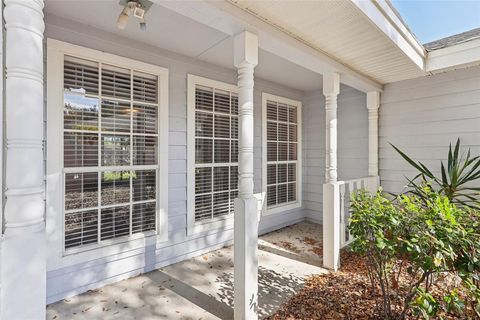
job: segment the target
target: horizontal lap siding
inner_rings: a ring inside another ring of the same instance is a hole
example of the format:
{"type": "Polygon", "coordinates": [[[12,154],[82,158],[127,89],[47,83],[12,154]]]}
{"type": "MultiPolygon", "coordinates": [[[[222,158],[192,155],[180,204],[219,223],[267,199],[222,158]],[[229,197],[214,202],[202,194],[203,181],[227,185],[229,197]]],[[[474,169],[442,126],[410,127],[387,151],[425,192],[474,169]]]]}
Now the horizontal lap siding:
{"type": "MultiPolygon", "coordinates": [[[[187,236],[186,232],[187,220],[187,145],[187,73],[229,83],[236,83],[236,71],[222,68],[138,43],[135,45],[117,36],[86,28],[80,32],[71,30],[68,26],[47,24],[47,36],[59,40],[72,43],[168,68],[169,72],[169,141],[168,152],[169,188],[168,219],[169,241],[165,243],[148,245],[139,249],[129,251],[49,271],[47,275],[47,294],[49,303],[73,295],[144,272],[198,255],[231,243],[234,231],[230,228],[210,231],[204,234],[187,236]]],[[[262,114],[262,91],[287,97],[291,99],[302,100],[303,96],[302,92],[269,82],[256,79],[254,97],[254,176],[255,192],[261,192],[262,162],[261,154],[262,114]]],[[[262,218],[260,225],[260,232],[270,231],[299,221],[304,219],[303,209],[281,213],[274,216],[262,218]]]]}
{"type": "Polygon", "coordinates": [[[338,104],[338,166],[338,176],[339,180],[346,180],[368,176],[368,114],[366,106],[366,95],[354,89],[346,87],[339,95],[338,104]]]}
{"type": "Polygon", "coordinates": [[[406,186],[406,177],[412,178],[417,173],[393,149],[388,143],[392,143],[414,159],[421,161],[435,172],[439,173],[441,160],[445,161],[448,150],[448,145],[460,138],[464,147],[468,147],[476,154],[480,154],[480,67],[452,71],[445,73],[386,85],[381,97],[379,137],[380,174],[382,186],[389,192],[399,192],[406,186]]]}
{"type": "MultiPolygon", "coordinates": [[[[368,121],[365,94],[346,86],[342,86],[338,99],[338,174],[339,181],[367,176],[368,172],[368,121]]],[[[307,94],[304,99],[304,130],[304,150],[303,163],[304,177],[303,202],[309,219],[318,222],[322,222],[322,192],[325,175],[325,107],[323,94],[319,91],[307,94]]]]}
{"type": "Polygon", "coordinates": [[[322,187],[324,179],[325,161],[325,116],[323,95],[319,92],[315,92],[306,95],[303,102],[303,151],[303,203],[306,210],[308,218],[317,222],[321,222],[322,216],[322,187]]]}

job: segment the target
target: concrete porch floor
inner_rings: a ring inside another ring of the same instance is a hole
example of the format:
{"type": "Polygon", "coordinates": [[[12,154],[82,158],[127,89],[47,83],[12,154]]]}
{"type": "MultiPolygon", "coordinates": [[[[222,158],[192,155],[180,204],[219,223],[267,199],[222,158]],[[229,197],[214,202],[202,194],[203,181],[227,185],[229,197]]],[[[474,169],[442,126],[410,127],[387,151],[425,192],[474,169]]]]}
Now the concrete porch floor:
{"type": "MultiPolygon", "coordinates": [[[[233,247],[230,246],[135,277],[118,282],[47,306],[47,319],[162,319],[233,319],[233,247]]],[[[261,319],[273,313],[296,292],[303,286],[305,277],[311,274],[326,272],[321,266],[322,243],[322,230],[320,225],[307,222],[303,222],[261,236],[259,243],[259,311],[261,319]]]]}

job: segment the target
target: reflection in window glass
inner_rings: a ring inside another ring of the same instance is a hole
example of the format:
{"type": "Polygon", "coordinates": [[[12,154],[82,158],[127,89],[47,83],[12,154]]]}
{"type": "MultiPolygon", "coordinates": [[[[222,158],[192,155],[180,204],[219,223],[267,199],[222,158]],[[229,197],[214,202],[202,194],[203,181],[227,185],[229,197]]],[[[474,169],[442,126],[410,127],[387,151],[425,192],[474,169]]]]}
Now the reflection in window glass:
{"type": "Polygon", "coordinates": [[[203,221],[214,218],[227,216],[233,213],[233,201],[236,196],[238,180],[237,166],[238,158],[238,99],[235,93],[215,88],[196,85],[195,90],[195,198],[195,221],[203,221]]]}
{"type": "Polygon", "coordinates": [[[68,210],[74,209],[93,208],[98,205],[98,172],[90,172],[88,173],[81,173],[65,174],[65,209],[68,210]]]}
{"type": "Polygon", "coordinates": [[[130,221],[130,206],[120,206],[118,207],[107,208],[101,210],[101,240],[106,240],[120,237],[124,236],[129,235],[130,221]]]}
{"type": "Polygon", "coordinates": [[[143,134],[157,134],[158,129],[158,125],[157,118],[158,120],[157,110],[156,106],[147,105],[135,104],[132,109],[133,121],[133,132],[143,134]]]}
{"type": "Polygon", "coordinates": [[[63,156],[65,172],[64,176],[65,242],[65,249],[102,244],[103,241],[129,236],[135,233],[155,232],[157,222],[158,124],[158,77],[147,73],[97,62],[66,56],[64,63],[64,76],[63,141],[64,149],[63,156]]]}
{"type": "Polygon", "coordinates": [[[154,200],[156,196],[156,170],[137,170],[132,173],[133,189],[133,201],[135,202],[149,200],[154,200]]]}
{"type": "Polygon", "coordinates": [[[111,132],[131,132],[130,126],[131,126],[130,120],[131,114],[130,104],[122,101],[106,100],[102,100],[101,117],[102,131],[111,132]]]}
{"type": "Polygon", "coordinates": [[[130,202],[130,183],[131,171],[106,171],[102,172],[101,193],[101,201],[102,205],[114,205],[119,204],[126,203],[130,202]]]}
{"type": "Polygon", "coordinates": [[[102,159],[102,166],[125,166],[130,165],[130,136],[118,135],[102,135],[102,151],[101,155],[102,159]]]}
{"type": "Polygon", "coordinates": [[[152,165],[157,164],[157,137],[145,136],[134,136],[133,145],[133,165],[152,165]]]}
{"type": "Polygon", "coordinates": [[[75,132],[64,132],[64,167],[93,167],[98,165],[98,134],[75,132]]]}
{"type": "Polygon", "coordinates": [[[155,230],[156,226],[155,227],[156,220],[155,218],[156,214],[156,202],[149,202],[147,203],[139,203],[133,205],[132,216],[132,231],[133,233],[150,231],[155,230]]]}
{"type": "Polygon", "coordinates": [[[97,98],[93,98],[82,95],[69,92],[64,92],[64,128],[67,129],[77,130],[96,131],[98,130],[98,121],[99,103],[97,98]]]}
{"type": "Polygon", "coordinates": [[[65,214],[65,248],[69,248],[96,243],[98,240],[98,210],[87,210],[89,211],[84,211],[68,213],[65,214]]]}
{"type": "Polygon", "coordinates": [[[298,111],[296,106],[288,105],[271,100],[267,100],[266,107],[266,116],[265,123],[266,127],[267,163],[266,169],[267,171],[267,207],[274,207],[296,202],[297,200],[297,188],[296,184],[297,178],[297,169],[298,147],[297,139],[298,131],[297,115],[298,111]]]}

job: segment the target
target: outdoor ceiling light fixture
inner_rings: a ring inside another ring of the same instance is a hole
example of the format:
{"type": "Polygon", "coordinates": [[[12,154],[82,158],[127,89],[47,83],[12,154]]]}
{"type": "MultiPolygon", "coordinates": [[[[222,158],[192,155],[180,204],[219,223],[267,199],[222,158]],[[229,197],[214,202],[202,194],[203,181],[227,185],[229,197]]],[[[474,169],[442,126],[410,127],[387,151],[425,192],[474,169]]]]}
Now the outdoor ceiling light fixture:
{"type": "Polygon", "coordinates": [[[153,3],[148,0],[120,0],[119,4],[124,7],[117,20],[117,27],[122,30],[126,28],[129,18],[132,14],[136,18],[140,20],[140,30],[146,31],[146,26],[145,13],[149,10],[153,3]]]}

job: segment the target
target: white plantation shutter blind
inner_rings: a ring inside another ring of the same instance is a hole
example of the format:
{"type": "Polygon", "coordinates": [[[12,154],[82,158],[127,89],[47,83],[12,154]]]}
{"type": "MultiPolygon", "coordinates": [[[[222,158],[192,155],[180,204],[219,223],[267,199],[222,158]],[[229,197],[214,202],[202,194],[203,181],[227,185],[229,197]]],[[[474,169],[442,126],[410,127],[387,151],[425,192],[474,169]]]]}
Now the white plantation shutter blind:
{"type": "Polygon", "coordinates": [[[134,71],[133,74],[133,100],[138,101],[143,101],[151,103],[158,103],[158,91],[157,76],[152,75],[145,73],[134,71]]]}
{"type": "Polygon", "coordinates": [[[298,160],[298,107],[272,100],[267,100],[266,105],[266,120],[265,118],[267,153],[266,166],[267,208],[277,207],[297,202],[298,200],[297,182],[299,165],[298,160]]]}
{"type": "Polygon", "coordinates": [[[197,85],[195,89],[195,221],[206,221],[231,215],[234,209],[234,200],[237,196],[238,182],[238,96],[234,93],[216,88],[197,85]]]}
{"type": "Polygon", "coordinates": [[[99,67],[97,62],[89,61],[83,59],[79,59],[72,57],[66,57],[64,63],[64,88],[69,90],[72,89],[83,89],[86,94],[98,95],[99,91],[99,67]]]}
{"type": "Polygon", "coordinates": [[[102,244],[103,241],[126,237],[136,233],[156,231],[158,164],[157,156],[158,144],[158,77],[147,73],[69,56],[65,56],[64,65],[64,172],[65,194],[64,198],[65,222],[65,249],[102,244]]]}

